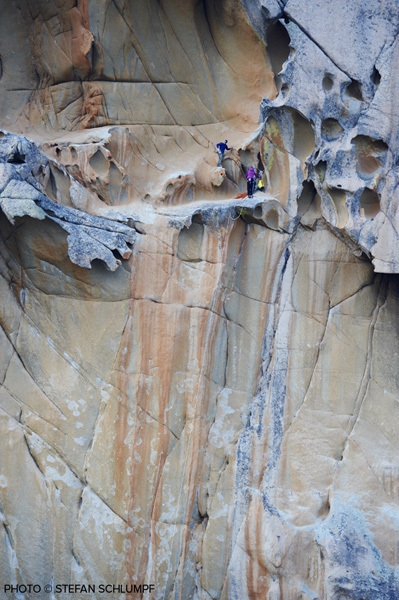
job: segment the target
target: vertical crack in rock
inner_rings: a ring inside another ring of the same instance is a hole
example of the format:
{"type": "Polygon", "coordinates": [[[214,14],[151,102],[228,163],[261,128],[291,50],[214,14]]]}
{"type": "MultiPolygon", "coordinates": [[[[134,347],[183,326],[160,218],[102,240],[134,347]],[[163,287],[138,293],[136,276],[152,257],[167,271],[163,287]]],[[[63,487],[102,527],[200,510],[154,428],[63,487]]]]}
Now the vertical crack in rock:
{"type": "MultiPolygon", "coordinates": [[[[286,300],[285,295],[289,289],[285,283],[285,278],[291,279],[293,275],[286,271],[290,256],[289,243],[282,248],[278,259],[269,315],[265,330],[262,352],[262,373],[260,378],[256,395],[251,405],[247,424],[240,435],[237,448],[236,496],[234,514],[232,543],[233,547],[237,544],[237,539],[252,496],[257,494],[261,487],[261,479],[263,479],[262,492],[264,510],[275,512],[269,497],[269,493],[273,486],[273,471],[278,457],[282,436],[281,428],[285,397],[285,377],[287,365],[287,352],[282,348],[277,351],[278,357],[273,352],[276,348],[276,337],[286,300]],[[270,411],[270,433],[267,437],[267,451],[261,440],[263,431],[263,422],[266,410],[270,411]],[[253,479],[251,472],[258,453],[261,457],[259,474],[253,479]],[[268,464],[263,465],[266,459],[268,464]]],[[[229,587],[232,598],[239,598],[238,574],[231,572],[229,579],[229,587]]]]}
{"type": "Polygon", "coordinates": [[[0,521],[4,533],[5,543],[5,559],[8,560],[8,572],[11,579],[12,584],[16,586],[19,567],[18,558],[15,550],[14,545],[12,533],[9,523],[7,523],[2,506],[0,504],[0,521]]]}
{"type": "MultiPolygon", "coordinates": [[[[345,445],[346,447],[358,420],[365,397],[366,397],[371,377],[371,373],[373,358],[373,340],[375,328],[380,314],[380,312],[387,300],[387,292],[389,284],[388,280],[383,277],[385,276],[379,276],[380,280],[379,291],[376,305],[371,318],[369,326],[368,339],[368,343],[366,352],[367,360],[365,366],[357,397],[354,404],[353,417],[350,419],[348,433],[345,445]]],[[[345,452],[345,447],[342,454],[343,456],[345,452]]]]}
{"type": "Polygon", "coordinates": [[[45,476],[37,461],[31,448],[29,443],[28,438],[26,431],[24,431],[23,436],[24,441],[29,454],[35,466],[39,472],[44,484],[45,484],[47,488],[47,482],[45,478],[45,476]]]}

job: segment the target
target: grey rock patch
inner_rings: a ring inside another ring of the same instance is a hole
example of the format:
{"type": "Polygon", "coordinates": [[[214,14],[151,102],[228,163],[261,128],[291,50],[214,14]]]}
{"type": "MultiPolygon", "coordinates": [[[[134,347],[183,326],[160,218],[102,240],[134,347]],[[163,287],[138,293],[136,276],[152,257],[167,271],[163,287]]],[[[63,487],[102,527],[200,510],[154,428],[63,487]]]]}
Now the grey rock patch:
{"type": "Polygon", "coordinates": [[[41,169],[45,169],[49,160],[39,152],[35,145],[23,137],[6,134],[0,141],[0,206],[9,221],[14,224],[15,218],[25,216],[42,220],[47,217],[56,223],[68,233],[68,254],[71,261],[79,266],[90,269],[92,261],[96,259],[103,261],[109,270],[114,271],[122,264],[122,259],[127,260],[132,252],[131,247],[134,243],[137,235],[135,230],[127,224],[101,217],[90,215],[74,208],[61,205],[49,199],[43,192],[43,187],[38,178],[41,169]]]}

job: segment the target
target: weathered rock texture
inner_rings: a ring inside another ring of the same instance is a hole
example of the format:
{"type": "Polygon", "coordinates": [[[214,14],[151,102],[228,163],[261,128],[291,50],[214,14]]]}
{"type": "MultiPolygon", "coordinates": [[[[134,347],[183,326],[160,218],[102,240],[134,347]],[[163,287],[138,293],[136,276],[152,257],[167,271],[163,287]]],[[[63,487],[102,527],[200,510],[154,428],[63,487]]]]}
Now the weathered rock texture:
{"type": "Polygon", "coordinates": [[[1,0],[0,168],[0,598],[103,599],[99,585],[154,584],[152,593],[107,593],[108,598],[142,597],[169,600],[396,600],[399,596],[399,407],[399,261],[397,69],[399,6],[376,0],[314,0],[126,1],[1,0]],[[246,199],[244,169],[252,164],[262,168],[265,191],[246,199]],[[227,138],[233,147],[219,168],[214,143],[227,138]],[[36,583],[42,592],[18,594],[4,587],[36,583]],[[56,591],[56,585],[96,586],[94,592],[56,591]]]}

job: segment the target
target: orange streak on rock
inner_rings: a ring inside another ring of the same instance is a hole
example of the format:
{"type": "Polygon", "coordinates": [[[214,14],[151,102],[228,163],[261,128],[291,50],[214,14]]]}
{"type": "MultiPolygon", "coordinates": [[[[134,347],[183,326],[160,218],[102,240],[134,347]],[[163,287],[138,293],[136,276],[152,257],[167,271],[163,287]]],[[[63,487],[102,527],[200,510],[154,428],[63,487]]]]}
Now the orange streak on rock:
{"type": "MultiPolygon", "coordinates": [[[[219,277],[213,278],[213,286],[201,291],[212,305],[212,310],[183,305],[188,293],[178,276],[182,263],[176,256],[178,236],[176,230],[170,229],[169,239],[155,240],[151,235],[143,236],[138,244],[132,260],[132,301],[130,315],[124,334],[118,364],[117,386],[121,394],[115,425],[115,468],[116,494],[126,507],[129,523],[133,529],[130,538],[131,546],[126,555],[126,571],[131,581],[146,581],[151,579],[149,557],[160,551],[159,524],[169,523],[164,513],[167,502],[165,494],[177,476],[174,470],[178,470],[178,489],[174,489],[175,501],[173,522],[179,527],[180,566],[184,564],[192,531],[190,526],[193,516],[205,448],[212,421],[210,408],[215,399],[215,384],[211,381],[213,365],[210,359],[217,353],[216,342],[224,291],[219,277]],[[151,272],[152,257],[155,250],[157,270],[151,272]],[[173,462],[169,456],[176,446],[178,450],[173,462]],[[168,297],[168,303],[161,302],[163,297],[168,297]],[[172,246],[174,254],[169,254],[172,246]]],[[[235,226],[232,222],[224,231],[210,230],[206,237],[207,251],[212,250],[216,262],[226,262],[230,238],[235,226]]],[[[193,277],[201,277],[201,271],[193,270],[193,277]]],[[[235,252],[237,243],[233,235],[235,252]]]]}
{"type": "Polygon", "coordinates": [[[248,597],[255,600],[262,600],[267,597],[267,594],[270,588],[270,573],[266,566],[261,562],[262,548],[268,542],[262,536],[262,523],[264,512],[260,498],[252,501],[251,517],[246,519],[245,528],[245,534],[246,548],[249,554],[250,559],[247,563],[247,583],[248,597]]]}

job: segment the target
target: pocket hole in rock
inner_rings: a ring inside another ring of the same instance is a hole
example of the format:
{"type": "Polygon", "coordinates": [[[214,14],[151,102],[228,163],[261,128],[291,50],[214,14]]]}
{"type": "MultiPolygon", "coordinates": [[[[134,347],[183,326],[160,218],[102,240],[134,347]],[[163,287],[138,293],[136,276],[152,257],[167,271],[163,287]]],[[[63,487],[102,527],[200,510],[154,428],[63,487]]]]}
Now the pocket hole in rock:
{"type": "Polygon", "coordinates": [[[337,120],[332,118],[328,118],[323,121],[321,125],[321,134],[327,141],[331,141],[335,140],[339,138],[343,132],[343,128],[337,120]]]}
{"type": "Polygon", "coordinates": [[[375,66],[373,69],[373,71],[371,76],[371,80],[373,84],[377,86],[379,85],[381,80],[381,76],[379,72],[375,66]]]}
{"type": "Polygon", "coordinates": [[[377,215],[380,210],[380,200],[377,192],[365,187],[360,197],[360,214],[368,219],[373,219],[377,215]]]}
{"type": "Polygon", "coordinates": [[[89,161],[91,166],[99,175],[104,177],[107,175],[109,168],[109,163],[100,150],[97,150],[92,156],[89,161]]]}
{"type": "Polygon", "coordinates": [[[337,222],[336,227],[343,228],[347,222],[348,218],[348,211],[346,205],[346,192],[340,189],[334,188],[329,188],[328,192],[333,202],[336,212],[337,218],[337,222]]]}
{"type": "Polygon", "coordinates": [[[283,65],[290,55],[290,37],[286,29],[283,24],[278,21],[270,26],[267,31],[266,35],[267,51],[268,55],[274,75],[277,90],[280,91],[281,83],[278,73],[282,70],[283,65]]]}
{"type": "Polygon", "coordinates": [[[267,212],[264,219],[265,219],[266,225],[270,228],[274,230],[279,230],[279,214],[277,210],[273,208],[267,212]]]}
{"type": "Polygon", "coordinates": [[[302,191],[297,201],[297,208],[299,216],[303,216],[312,206],[316,207],[316,203],[320,204],[320,198],[314,185],[313,181],[304,181],[302,185],[302,191]]]}
{"type": "Polygon", "coordinates": [[[354,99],[359,101],[363,101],[363,97],[361,89],[361,83],[355,80],[352,80],[350,84],[345,88],[344,94],[347,98],[354,99]]]}
{"type": "Polygon", "coordinates": [[[254,218],[260,219],[263,215],[263,210],[261,205],[257,205],[253,211],[253,214],[254,218]]]}
{"type": "Polygon", "coordinates": [[[327,169],[327,162],[322,160],[315,165],[315,169],[318,176],[320,180],[320,182],[323,182],[325,178],[327,169]]]}
{"type": "Polygon", "coordinates": [[[323,78],[322,83],[323,89],[326,91],[330,91],[332,88],[334,83],[332,77],[328,75],[327,75],[323,78]]]}

